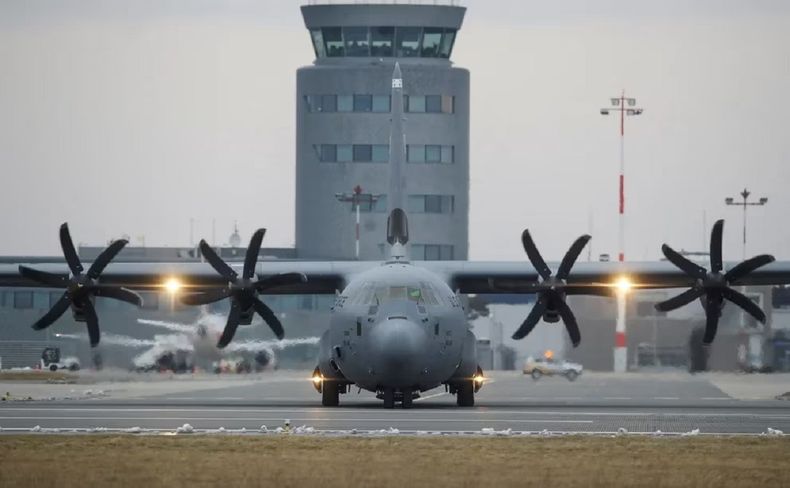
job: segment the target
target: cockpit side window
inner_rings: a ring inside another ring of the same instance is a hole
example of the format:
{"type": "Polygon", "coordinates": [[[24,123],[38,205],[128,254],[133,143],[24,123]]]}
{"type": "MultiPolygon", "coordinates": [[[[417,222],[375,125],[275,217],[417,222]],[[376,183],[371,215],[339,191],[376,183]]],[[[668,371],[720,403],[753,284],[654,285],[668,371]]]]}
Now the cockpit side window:
{"type": "Polygon", "coordinates": [[[420,282],[422,293],[423,300],[430,305],[438,305],[439,301],[437,300],[436,295],[433,288],[430,283],[424,282],[420,282]]]}

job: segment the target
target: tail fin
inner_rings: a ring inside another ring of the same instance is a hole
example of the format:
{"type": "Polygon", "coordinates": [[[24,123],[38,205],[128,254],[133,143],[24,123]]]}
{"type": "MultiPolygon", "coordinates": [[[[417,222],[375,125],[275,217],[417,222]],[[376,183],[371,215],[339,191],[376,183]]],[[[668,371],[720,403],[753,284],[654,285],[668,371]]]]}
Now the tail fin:
{"type": "Polygon", "coordinates": [[[403,83],[401,70],[399,65],[396,61],[392,77],[391,96],[391,109],[390,156],[389,193],[388,197],[389,213],[387,229],[387,242],[393,246],[391,257],[395,259],[400,259],[405,257],[404,247],[408,241],[408,225],[406,213],[403,209],[403,194],[406,183],[403,174],[403,166],[405,159],[405,136],[403,126],[404,119],[403,94],[403,83]]]}

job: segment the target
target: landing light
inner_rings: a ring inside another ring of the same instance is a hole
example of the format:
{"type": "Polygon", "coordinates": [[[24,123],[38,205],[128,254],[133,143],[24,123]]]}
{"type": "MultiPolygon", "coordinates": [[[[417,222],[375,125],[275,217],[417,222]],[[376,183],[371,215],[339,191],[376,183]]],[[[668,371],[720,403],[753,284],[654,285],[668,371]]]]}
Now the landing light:
{"type": "Polygon", "coordinates": [[[476,375],[474,376],[473,377],[473,381],[478,384],[480,384],[484,382],[486,378],[484,376],[480,375],[476,375]]]}
{"type": "Polygon", "coordinates": [[[626,293],[630,291],[632,287],[632,284],[629,279],[625,277],[620,277],[616,283],[618,290],[624,293],[626,293]]]}
{"type": "Polygon", "coordinates": [[[320,375],[314,375],[312,378],[313,383],[317,385],[321,383],[323,379],[320,375]]]}
{"type": "Polygon", "coordinates": [[[173,294],[177,293],[180,289],[182,285],[181,285],[180,281],[175,278],[171,278],[166,281],[164,285],[166,290],[170,293],[173,294]]]}

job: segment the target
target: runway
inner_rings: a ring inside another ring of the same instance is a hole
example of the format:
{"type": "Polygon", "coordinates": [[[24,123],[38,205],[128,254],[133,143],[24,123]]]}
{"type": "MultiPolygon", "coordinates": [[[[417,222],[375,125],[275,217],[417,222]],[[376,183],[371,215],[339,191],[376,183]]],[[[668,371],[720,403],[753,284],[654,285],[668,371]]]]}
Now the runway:
{"type": "Polygon", "coordinates": [[[388,431],[404,433],[468,433],[497,431],[569,433],[611,433],[624,429],[630,433],[688,433],[698,429],[701,434],[760,434],[775,429],[790,433],[790,401],[774,399],[790,389],[790,375],[691,375],[676,373],[585,374],[573,383],[561,378],[545,378],[535,381],[516,372],[495,372],[477,396],[475,408],[456,408],[454,397],[439,389],[424,393],[411,410],[385,410],[371,393],[354,391],[341,397],[341,407],[324,409],[305,372],[278,372],[248,377],[151,377],[151,381],[109,381],[97,377],[94,384],[65,385],[2,383],[0,389],[10,392],[10,400],[0,404],[0,427],[3,433],[23,432],[33,428],[62,432],[110,429],[135,429],[168,432],[189,423],[195,430],[255,432],[283,427],[287,419],[292,427],[305,426],[311,431],[388,431]]]}

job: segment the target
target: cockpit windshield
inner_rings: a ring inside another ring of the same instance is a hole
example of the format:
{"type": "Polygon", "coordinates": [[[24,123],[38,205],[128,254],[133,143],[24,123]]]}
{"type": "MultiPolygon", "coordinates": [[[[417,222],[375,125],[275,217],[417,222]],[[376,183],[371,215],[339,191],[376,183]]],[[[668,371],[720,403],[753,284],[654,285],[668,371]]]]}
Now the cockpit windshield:
{"type": "Polygon", "coordinates": [[[350,294],[349,303],[356,305],[379,305],[391,301],[407,300],[418,303],[433,305],[439,305],[438,295],[430,284],[425,282],[420,282],[418,286],[389,286],[368,282],[364,282],[361,287],[350,294]]]}

